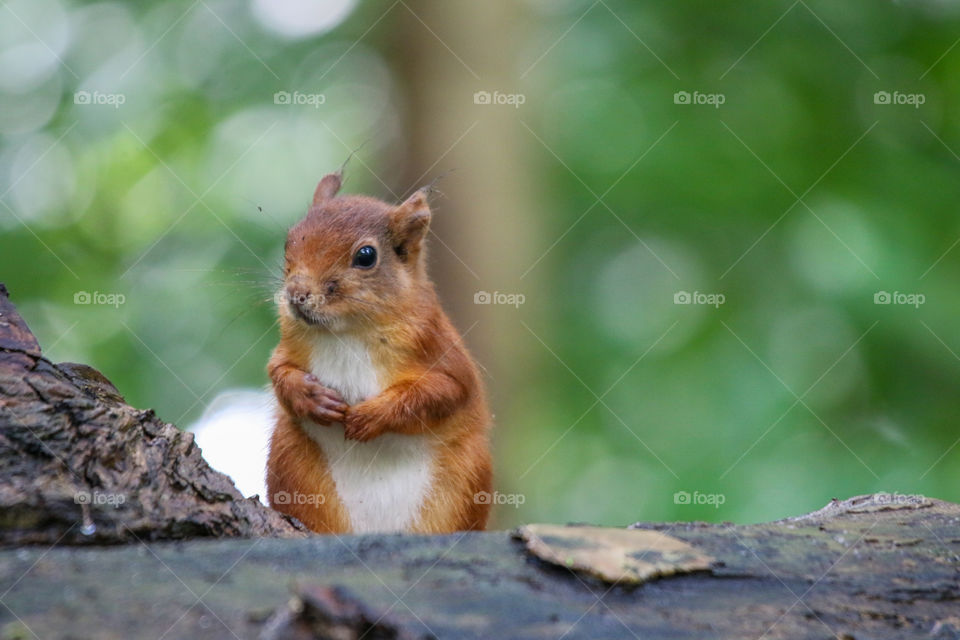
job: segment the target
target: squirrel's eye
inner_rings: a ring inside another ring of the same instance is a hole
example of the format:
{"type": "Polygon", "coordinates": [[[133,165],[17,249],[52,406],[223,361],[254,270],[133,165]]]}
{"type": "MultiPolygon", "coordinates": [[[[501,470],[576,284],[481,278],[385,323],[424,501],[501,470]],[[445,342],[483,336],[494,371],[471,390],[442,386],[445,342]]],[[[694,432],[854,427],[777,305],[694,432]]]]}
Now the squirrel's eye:
{"type": "Polygon", "coordinates": [[[357,250],[353,259],[352,266],[365,269],[373,268],[377,261],[377,250],[372,246],[366,245],[357,250]]]}

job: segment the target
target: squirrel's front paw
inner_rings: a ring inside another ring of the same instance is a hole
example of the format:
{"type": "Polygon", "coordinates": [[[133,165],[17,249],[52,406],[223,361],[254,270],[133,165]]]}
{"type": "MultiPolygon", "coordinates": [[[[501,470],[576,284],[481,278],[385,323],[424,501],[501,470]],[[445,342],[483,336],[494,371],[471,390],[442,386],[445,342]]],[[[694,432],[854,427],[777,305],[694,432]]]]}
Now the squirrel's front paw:
{"type": "Polygon", "coordinates": [[[292,403],[292,410],[299,416],[307,418],[321,425],[328,425],[335,422],[343,422],[348,406],[342,399],[337,392],[322,385],[312,373],[304,376],[302,387],[292,403]]]}
{"type": "Polygon", "coordinates": [[[381,434],[382,430],[371,407],[366,403],[362,403],[352,407],[347,410],[344,421],[345,433],[345,438],[362,442],[370,440],[381,434]]]}

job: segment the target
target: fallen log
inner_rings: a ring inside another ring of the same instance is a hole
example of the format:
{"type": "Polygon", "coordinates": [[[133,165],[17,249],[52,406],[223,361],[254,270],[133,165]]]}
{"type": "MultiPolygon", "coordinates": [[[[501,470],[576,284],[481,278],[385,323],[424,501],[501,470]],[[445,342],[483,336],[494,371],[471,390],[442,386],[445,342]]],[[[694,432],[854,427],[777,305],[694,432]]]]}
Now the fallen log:
{"type": "Polygon", "coordinates": [[[612,583],[542,561],[506,531],[439,536],[372,535],[343,537],[315,536],[300,540],[267,539],[147,543],[110,547],[30,547],[0,551],[0,638],[159,638],[562,638],[895,638],[956,639],[960,633],[960,506],[931,499],[903,506],[876,495],[832,503],[826,512],[774,523],[743,526],[685,523],[636,525],[682,541],[713,559],[710,569],[649,579],[637,584],[612,583]]]}

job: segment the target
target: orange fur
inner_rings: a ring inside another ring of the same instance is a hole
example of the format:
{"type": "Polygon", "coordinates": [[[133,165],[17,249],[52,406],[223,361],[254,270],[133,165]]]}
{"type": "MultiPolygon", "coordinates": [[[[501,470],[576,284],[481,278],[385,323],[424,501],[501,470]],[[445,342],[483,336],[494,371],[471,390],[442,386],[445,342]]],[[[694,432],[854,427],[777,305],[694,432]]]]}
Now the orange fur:
{"type": "Polygon", "coordinates": [[[333,173],[320,181],[307,217],[289,231],[284,274],[286,301],[280,304],[281,339],[267,367],[280,408],[266,469],[270,505],[303,521],[310,529],[322,533],[351,533],[351,517],[332,473],[335,460],[327,460],[322,447],[305,431],[304,419],[323,429],[342,424],[345,438],[366,443],[389,433],[412,437],[431,451],[431,472],[423,500],[405,529],[412,532],[438,533],[485,528],[490,504],[475,499],[478,493],[491,491],[492,476],[488,440],[490,418],[479,373],[455,328],[442,310],[426,272],[423,241],[431,216],[424,192],[419,192],[397,207],[363,196],[335,197],[340,185],[339,175],[333,173]],[[324,386],[325,371],[311,371],[311,360],[321,336],[362,345],[379,382],[380,392],[349,405],[342,396],[345,390],[324,386]],[[372,268],[358,268],[351,262],[361,246],[376,248],[379,262],[372,268]],[[296,492],[320,497],[305,504],[285,499],[296,492]]]}

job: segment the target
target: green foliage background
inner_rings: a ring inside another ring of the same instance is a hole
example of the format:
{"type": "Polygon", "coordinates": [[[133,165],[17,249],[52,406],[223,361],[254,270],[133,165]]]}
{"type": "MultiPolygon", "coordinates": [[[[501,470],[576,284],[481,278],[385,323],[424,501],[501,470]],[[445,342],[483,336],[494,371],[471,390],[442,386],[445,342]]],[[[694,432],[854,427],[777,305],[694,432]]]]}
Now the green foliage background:
{"type": "MultiPolygon", "coordinates": [[[[500,309],[467,340],[489,335],[493,349],[479,353],[490,369],[508,368],[514,345],[496,342],[504,324],[522,322],[532,360],[523,387],[506,389],[489,380],[497,413],[499,489],[526,496],[521,508],[500,508],[497,523],[580,520],[620,525],[638,519],[763,521],[815,509],[831,498],[882,490],[960,500],[958,408],[960,273],[958,82],[960,75],[960,3],[949,0],[671,3],[569,0],[527,3],[514,75],[525,100],[515,116],[528,127],[529,167],[518,179],[547,200],[536,220],[538,242],[518,248],[536,267],[536,291],[520,271],[511,285],[528,299],[520,309],[500,309]],[[720,307],[674,304],[679,291],[723,294],[720,307]],[[880,291],[924,295],[922,306],[874,304],[880,291]],[[676,504],[677,491],[722,495],[722,506],[676,504]],[[675,103],[675,92],[723,94],[721,106],[675,103]],[[875,93],[923,95],[923,105],[875,103],[875,93]]],[[[229,2],[109,3],[11,0],[0,12],[0,183],[0,276],[52,359],[86,362],[102,370],[131,401],[183,426],[195,421],[218,391],[265,385],[264,364],[276,339],[272,300],[285,228],[301,216],[314,182],[365,140],[351,189],[391,197],[378,175],[397,185],[409,134],[402,129],[394,3],[362,1],[332,31],[292,40],[265,28],[249,5],[229,2]],[[275,105],[275,91],[323,92],[321,107],[275,105]],[[120,307],[73,305],[77,291],[123,293],[120,307]],[[75,104],[77,90],[124,94],[120,107],[75,104]]],[[[458,322],[468,325],[475,308],[454,301],[458,322]]],[[[478,107],[465,99],[462,120],[467,125],[478,107]]],[[[437,250],[440,269],[455,262],[437,250]]],[[[506,248],[489,246],[490,261],[506,248]]]]}

